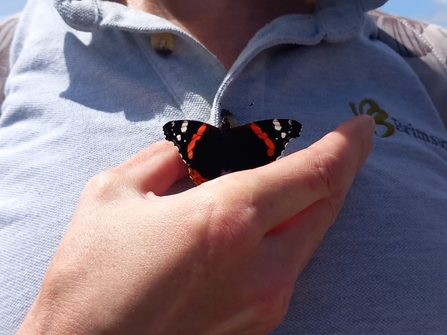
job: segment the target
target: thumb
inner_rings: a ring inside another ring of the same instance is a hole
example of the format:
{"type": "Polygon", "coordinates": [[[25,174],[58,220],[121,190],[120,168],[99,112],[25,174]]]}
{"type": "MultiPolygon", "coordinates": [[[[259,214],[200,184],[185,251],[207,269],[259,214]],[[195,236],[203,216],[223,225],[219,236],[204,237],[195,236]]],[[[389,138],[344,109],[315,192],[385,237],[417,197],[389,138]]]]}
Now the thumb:
{"type": "Polygon", "coordinates": [[[167,141],[159,141],[147,147],[126,161],[109,171],[119,174],[124,180],[127,185],[132,187],[143,194],[151,192],[157,195],[161,195],[166,192],[169,187],[175,182],[188,175],[188,168],[181,158],[176,147],[171,143],[167,141]]]}

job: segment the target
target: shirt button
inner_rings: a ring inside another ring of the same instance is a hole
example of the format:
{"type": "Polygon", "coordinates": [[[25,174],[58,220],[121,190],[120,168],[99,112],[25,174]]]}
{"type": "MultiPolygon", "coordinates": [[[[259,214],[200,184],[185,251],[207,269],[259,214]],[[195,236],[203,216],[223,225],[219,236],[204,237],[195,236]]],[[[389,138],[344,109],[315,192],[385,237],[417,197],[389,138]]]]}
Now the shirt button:
{"type": "Polygon", "coordinates": [[[171,54],[174,49],[175,42],[174,35],[170,33],[160,33],[156,34],[151,35],[151,45],[154,50],[159,54],[163,56],[167,56],[167,55],[171,54]]]}

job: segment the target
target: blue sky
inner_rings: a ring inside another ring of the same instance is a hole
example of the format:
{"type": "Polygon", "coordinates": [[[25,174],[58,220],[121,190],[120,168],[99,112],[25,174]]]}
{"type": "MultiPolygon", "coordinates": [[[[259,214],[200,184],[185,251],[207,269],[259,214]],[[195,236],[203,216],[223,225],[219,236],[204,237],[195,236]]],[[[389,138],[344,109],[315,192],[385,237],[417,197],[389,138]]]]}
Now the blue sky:
{"type": "MultiPolygon", "coordinates": [[[[442,25],[447,28],[447,0],[389,0],[387,4],[382,7],[382,10],[396,14],[442,25]]],[[[0,0],[0,18],[13,14],[22,10],[27,0],[0,0]]]]}
{"type": "Polygon", "coordinates": [[[447,0],[389,0],[381,9],[384,11],[407,17],[418,19],[424,21],[435,23],[443,26],[447,28],[447,0]]]}

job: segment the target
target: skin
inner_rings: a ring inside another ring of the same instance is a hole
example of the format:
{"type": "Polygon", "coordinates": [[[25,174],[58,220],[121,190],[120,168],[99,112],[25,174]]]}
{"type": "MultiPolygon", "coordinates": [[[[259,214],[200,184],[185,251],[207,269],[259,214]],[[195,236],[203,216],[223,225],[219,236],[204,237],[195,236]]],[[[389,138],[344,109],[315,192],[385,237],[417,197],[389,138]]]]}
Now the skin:
{"type": "Polygon", "coordinates": [[[311,146],[261,168],[229,174],[175,195],[161,196],[175,181],[187,175],[187,170],[173,145],[165,141],[155,143],[120,165],[95,177],[86,185],[72,221],[47,271],[40,292],[17,334],[265,334],[274,329],[284,317],[295,282],[339,212],[354,178],[371,150],[375,122],[368,116],[358,116],[346,122],[311,146]]]}
{"type": "Polygon", "coordinates": [[[253,1],[247,0],[242,1],[226,0],[190,0],[186,6],[184,0],[114,0],[117,2],[132,8],[141,10],[164,18],[174,23],[199,41],[213,54],[220,60],[224,67],[228,70],[257,31],[276,18],[288,14],[309,14],[315,10],[315,0],[260,0],[253,1]]]}

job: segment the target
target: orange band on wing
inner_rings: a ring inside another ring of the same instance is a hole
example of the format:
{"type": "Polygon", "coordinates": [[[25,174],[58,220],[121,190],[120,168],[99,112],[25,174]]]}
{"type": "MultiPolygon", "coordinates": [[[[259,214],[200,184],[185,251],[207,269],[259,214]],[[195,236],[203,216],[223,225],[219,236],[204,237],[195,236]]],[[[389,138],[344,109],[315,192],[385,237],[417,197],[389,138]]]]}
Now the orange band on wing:
{"type": "Polygon", "coordinates": [[[264,142],[267,147],[267,155],[270,157],[274,156],[275,146],[274,142],[268,137],[268,134],[262,131],[261,128],[254,123],[249,123],[250,127],[260,139],[264,140],[264,142]]]}
{"type": "Polygon", "coordinates": [[[198,140],[200,140],[201,137],[205,131],[207,127],[206,123],[205,125],[204,123],[192,137],[190,142],[187,147],[187,151],[188,159],[193,159],[194,155],[194,154],[193,150],[198,140]]]}
{"type": "Polygon", "coordinates": [[[198,185],[199,185],[202,183],[209,181],[209,179],[207,179],[201,176],[199,172],[197,172],[197,170],[190,168],[189,169],[189,174],[192,180],[198,185]]]}

